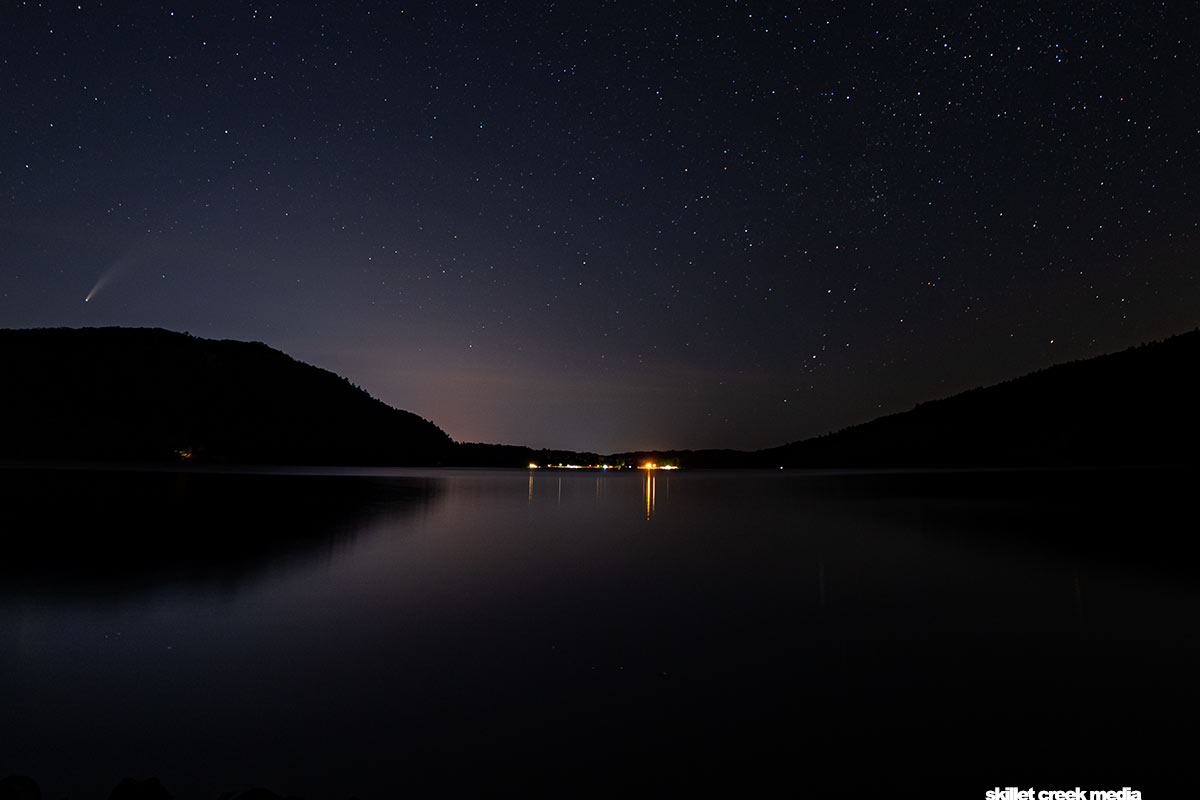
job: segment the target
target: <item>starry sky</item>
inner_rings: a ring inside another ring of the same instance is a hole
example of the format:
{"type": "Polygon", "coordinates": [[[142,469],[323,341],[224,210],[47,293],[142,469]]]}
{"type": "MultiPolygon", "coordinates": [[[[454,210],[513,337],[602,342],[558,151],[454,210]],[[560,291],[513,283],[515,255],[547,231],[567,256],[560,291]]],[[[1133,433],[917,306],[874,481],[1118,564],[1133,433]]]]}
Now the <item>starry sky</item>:
{"type": "Polygon", "coordinates": [[[213,338],[255,339],[344,376],[386,402],[432,419],[456,439],[611,452],[642,448],[767,447],[841,428],[939,396],[1192,329],[1199,323],[1200,32],[1193,3],[733,2],[216,2],[7,2],[0,22],[0,327],[157,326],[213,338]]]}

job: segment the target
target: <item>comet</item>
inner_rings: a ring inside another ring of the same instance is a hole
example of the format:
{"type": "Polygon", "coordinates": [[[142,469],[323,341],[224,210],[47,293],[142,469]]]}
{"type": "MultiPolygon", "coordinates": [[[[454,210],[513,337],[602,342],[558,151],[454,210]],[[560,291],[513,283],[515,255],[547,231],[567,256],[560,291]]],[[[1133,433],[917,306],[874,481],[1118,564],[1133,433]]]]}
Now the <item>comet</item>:
{"type": "Polygon", "coordinates": [[[123,273],[137,259],[136,246],[115,260],[112,265],[102,273],[85,297],[84,302],[88,303],[115,277],[123,273]]]}
{"type": "Polygon", "coordinates": [[[90,302],[92,298],[96,296],[99,291],[109,282],[122,262],[118,261],[101,275],[84,299],[85,303],[90,302]]]}

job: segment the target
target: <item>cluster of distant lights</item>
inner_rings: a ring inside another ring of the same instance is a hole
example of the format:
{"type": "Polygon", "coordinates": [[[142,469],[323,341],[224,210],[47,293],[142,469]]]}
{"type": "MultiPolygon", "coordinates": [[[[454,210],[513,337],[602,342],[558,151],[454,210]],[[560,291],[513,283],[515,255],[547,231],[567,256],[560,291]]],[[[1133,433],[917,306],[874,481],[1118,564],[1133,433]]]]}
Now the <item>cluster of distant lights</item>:
{"type": "MultiPolygon", "coordinates": [[[[605,464],[591,465],[563,464],[547,464],[543,466],[536,463],[531,462],[528,466],[530,470],[543,468],[554,469],[599,469],[603,470],[618,469],[630,469],[634,467],[616,467],[605,464]]],[[[672,465],[662,465],[652,462],[646,462],[637,467],[638,469],[653,470],[675,470],[679,467],[672,465]]]]}

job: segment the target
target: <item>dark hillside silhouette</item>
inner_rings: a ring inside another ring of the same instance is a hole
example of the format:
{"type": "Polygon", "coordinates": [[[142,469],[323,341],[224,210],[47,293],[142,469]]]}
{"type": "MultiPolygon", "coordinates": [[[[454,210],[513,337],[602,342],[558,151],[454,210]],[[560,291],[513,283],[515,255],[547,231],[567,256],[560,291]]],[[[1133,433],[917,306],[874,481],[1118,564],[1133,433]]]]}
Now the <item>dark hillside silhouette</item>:
{"type": "Polygon", "coordinates": [[[451,439],[434,424],[411,413],[391,408],[333,373],[297,361],[261,343],[209,340],[157,329],[79,329],[0,330],[0,368],[4,376],[0,407],[4,428],[0,441],[0,458],[10,460],[212,461],[241,463],[378,464],[440,464],[454,448],[451,439]]]}
{"type": "Polygon", "coordinates": [[[194,462],[423,465],[518,467],[564,463],[636,466],[647,461],[690,468],[796,467],[813,468],[1159,465],[1195,465],[1200,439],[1194,376],[1200,364],[1200,330],[1101,357],[1059,365],[994,386],[975,389],[820,437],[755,452],[728,450],[645,451],[610,455],[477,443],[456,444],[432,422],[387,406],[335,374],[297,361],[260,343],[207,340],[158,329],[82,329],[0,330],[1,418],[0,460],[137,461],[189,460],[194,462]]]}
{"type": "Polygon", "coordinates": [[[1200,330],[1104,356],[1058,365],[998,385],[971,390],[948,398],[919,404],[912,411],[884,417],[825,436],[755,453],[760,466],[822,467],[1051,466],[1128,465],[1193,465],[1200,447],[1200,399],[1196,379],[1200,361],[1200,330]]]}

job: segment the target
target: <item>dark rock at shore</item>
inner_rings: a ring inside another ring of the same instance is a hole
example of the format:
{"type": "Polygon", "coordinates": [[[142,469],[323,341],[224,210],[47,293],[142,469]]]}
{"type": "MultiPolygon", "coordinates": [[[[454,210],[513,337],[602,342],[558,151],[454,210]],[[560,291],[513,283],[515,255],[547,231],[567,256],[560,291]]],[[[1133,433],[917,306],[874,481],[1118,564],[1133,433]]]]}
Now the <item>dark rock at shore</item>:
{"type": "Polygon", "coordinates": [[[0,800],[41,800],[41,793],[39,785],[31,777],[13,775],[0,780],[0,800]]]}

